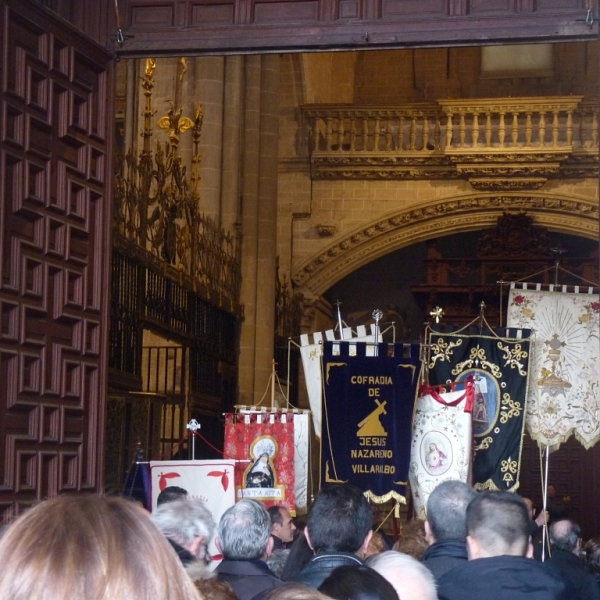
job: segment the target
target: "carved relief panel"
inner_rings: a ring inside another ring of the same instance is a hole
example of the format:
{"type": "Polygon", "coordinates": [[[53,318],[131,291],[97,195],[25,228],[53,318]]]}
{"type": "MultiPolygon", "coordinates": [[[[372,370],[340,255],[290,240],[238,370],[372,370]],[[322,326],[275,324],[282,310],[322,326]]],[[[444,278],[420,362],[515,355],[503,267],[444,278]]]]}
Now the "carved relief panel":
{"type": "Polygon", "coordinates": [[[107,114],[110,104],[109,55],[36,4],[3,1],[0,22],[3,54],[0,63],[1,98],[0,197],[0,506],[5,515],[34,501],[70,490],[97,490],[101,483],[103,429],[109,250],[109,133],[107,114]]]}

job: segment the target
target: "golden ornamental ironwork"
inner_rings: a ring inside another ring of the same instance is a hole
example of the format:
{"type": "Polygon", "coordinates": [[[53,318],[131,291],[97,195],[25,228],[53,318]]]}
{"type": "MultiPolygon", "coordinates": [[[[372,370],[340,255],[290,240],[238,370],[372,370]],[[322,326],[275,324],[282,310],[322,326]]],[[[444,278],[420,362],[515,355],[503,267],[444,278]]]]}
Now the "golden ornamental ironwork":
{"type": "Polygon", "coordinates": [[[211,218],[201,212],[200,184],[200,141],[203,119],[202,109],[197,105],[193,119],[183,115],[183,109],[171,103],[167,114],[158,120],[157,126],[168,133],[169,142],[158,142],[153,150],[150,140],[154,134],[152,119],[156,112],[152,107],[152,95],[156,62],[150,57],[146,62],[141,84],[144,91],[145,102],[143,111],[142,148],[138,156],[130,149],[123,155],[117,156],[114,195],[114,233],[124,239],[121,248],[131,244],[160,261],[174,272],[182,274],[192,288],[209,299],[224,298],[236,304],[239,300],[241,281],[241,236],[239,231],[227,232],[211,218]],[[191,130],[192,137],[191,177],[179,151],[180,135],[191,130]]]}

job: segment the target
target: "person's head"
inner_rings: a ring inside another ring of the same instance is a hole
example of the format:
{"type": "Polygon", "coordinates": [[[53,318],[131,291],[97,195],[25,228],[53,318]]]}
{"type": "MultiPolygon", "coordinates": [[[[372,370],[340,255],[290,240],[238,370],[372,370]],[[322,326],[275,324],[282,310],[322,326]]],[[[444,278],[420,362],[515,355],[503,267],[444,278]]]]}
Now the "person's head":
{"type": "Polygon", "coordinates": [[[430,570],[415,558],[406,554],[394,551],[389,551],[367,558],[366,564],[384,577],[393,586],[401,600],[437,600],[437,594],[435,580],[430,570]]]}
{"type": "Polygon", "coordinates": [[[271,521],[271,534],[279,538],[284,542],[292,542],[294,538],[295,526],[292,517],[286,508],[282,506],[271,506],[268,510],[271,521]]]}
{"type": "Polygon", "coordinates": [[[267,565],[272,572],[278,577],[283,580],[282,574],[290,552],[290,549],[278,549],[274,550],[267,560],[267,565]]]}
{"type": "Polygon", "coordinates": [[[264,598],[264,600],[330,600],[330,597],[314,589],[299,583],[287,583],[274,589],[273,588],[264,598]]]}
{"type": "Polygon", "coordinates": [[[532,556],[534,550],[529,542],[529,530],[530,520],[526,504],[518,495],[506,492],[483,492],[476,495],[467,508],[467,548],[469,560],[503,555],[520,556],[532,556]]]}
{"type": "Polygon", "coordinates": [[[550,498],[554,498],[556,494],[556,489],[554,485],[553,484],[549,484],[547,490],[547,496],[550,498]]]}
{"type": "Polygon", "coordinates": [[[62,600],[66,598],[92,598],[96,600],[166,598],[173,600],[197,600],[201,598],[172,549],[144,510],[133,503],[116,497],[106,498],[90,495],[72,494],[42,502],[18,518],[10,527],[0,542],[0,597],[16,600],[62,600]]]}
{"type": "Polygon", "coordinates": [[[581,549],[581,530],[579,525],[574,521],[570,519],[562,519],[551,524],[549,530],[549,538],[552,548],[574,553],[578,555],[581,549]]]}
{"type": "Polygon", "coordinates": [[[162,490],[159,494],[157,498],[157,507],[165,503],[170,502],[175,500],[184,499],[188,497],[188,492],[183,488],[176,486],[169,486],[162,490]]]}
{"type": "Polygon", "coordinates": [[[203,560],[207,558],[207,546],[214,534],[215,524],[213,517],[203,501],[198,499],[179,499],[161,504],[153,514],[152,518],[164,535],[187,550],[198,560],[203,560]]]}
{"type": "Polygon", "coordinates": [[[396,551],[409,555],[419,560],[426,551],[429,545],[425,536],[424,522],[420,519],[413,519],[402,526],[398,539],[394,544],[392,549],[396,551]]]}
{"type": "Polygon", "coordinates": [[[469,486],[458,480],[446,480],[438,485],[432,492],[427,500],[427,518],[425,525],[426,537],[429,543],[456,540],[464,541],[466,537],[466,508],[477,493],[469,486]]]}
{"type": "Polygon", "coordinates": [[[307,525],[304,532],[309,544],[315,553],[326,551],[335,551],[355,553],[364,553],[368,545],[372,532],[372,513],[369,504],[360,489],[354,486],[346,484],[332,484],[322,488],[317,495],[309,514],[307,525]]]}
{"type": "Polygon", "coordinates": [[[377,554],[384,552],[387,548],[386,543],[381,533],[374,531],[365,552],[365,558],[377,554]]]}
{"type": "Polygon", "coordinates": [[[319,591],[337,600],[398,600],[398,595],[392,585],[381,575],[371,568],[363,565],[346,565],[335,568],[319,587],[319,591]]]}
{"type": "Polygon", "coordinates": [[[585,562],[593,572],[596,575],[600,574],[600,537],[594,537],[587,541],[584,547],[585,555],[585,562]]]}
{"type": "Polygon", "coordinates": [[[198,579],[194,582],[196,587],[201,593],[205,600],[238,600],[237,596],[230,584],[215,577],[211,577],[207,578],[198,579]]]}
{"type": "Polygon", "coordinates": [[[266,560],[271,553],[273,545],[273,540],[270,535],[271,525],[269,514],[263,505],[255,500],[247,499],[242,499],[233,506],[226,510],[219,522],[217,544],[225,558],[236,560],[244,560],[261,559],[266,560]]]}

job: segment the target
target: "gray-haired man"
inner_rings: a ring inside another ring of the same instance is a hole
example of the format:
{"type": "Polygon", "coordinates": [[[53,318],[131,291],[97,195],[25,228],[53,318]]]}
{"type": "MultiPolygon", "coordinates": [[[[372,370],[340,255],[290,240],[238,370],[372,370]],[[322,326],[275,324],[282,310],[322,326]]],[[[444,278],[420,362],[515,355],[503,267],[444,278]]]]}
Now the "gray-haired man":
{"type": "Polygon", "coordinates": [[[260,596],[284,583],[272,573],[265,562],[272,552],[273,546],[273,539],[270,534],[271,528],[271,520],[269,514],[261,503],[249,499],[243,499],[225,512],[219,522],[216,544],[225,558],[215,570],[217,578],[230,584],[240,600],[251,600],[260,596]]]}

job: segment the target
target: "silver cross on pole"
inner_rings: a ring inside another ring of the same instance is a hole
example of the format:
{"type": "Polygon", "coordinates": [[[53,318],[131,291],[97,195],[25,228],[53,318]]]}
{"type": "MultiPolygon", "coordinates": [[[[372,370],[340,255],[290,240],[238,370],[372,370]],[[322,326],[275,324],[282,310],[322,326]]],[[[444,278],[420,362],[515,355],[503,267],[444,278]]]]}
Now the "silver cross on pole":
{"type": "Polygon", "coordinates": [[[185,427],[192,432],[192,460],[195,460],[195,433],[202,427],[196,419],[191,419],[189,423],[185,427]]]}
{"type": "Polygon", "coordinates": [[[383,312],[379,309],[375,309],[372,314],[372,316],[375,321],[375,350],[374,355],[378,357],[378,348],[380,328],[379,323],[383,316],[383,312]]]}

